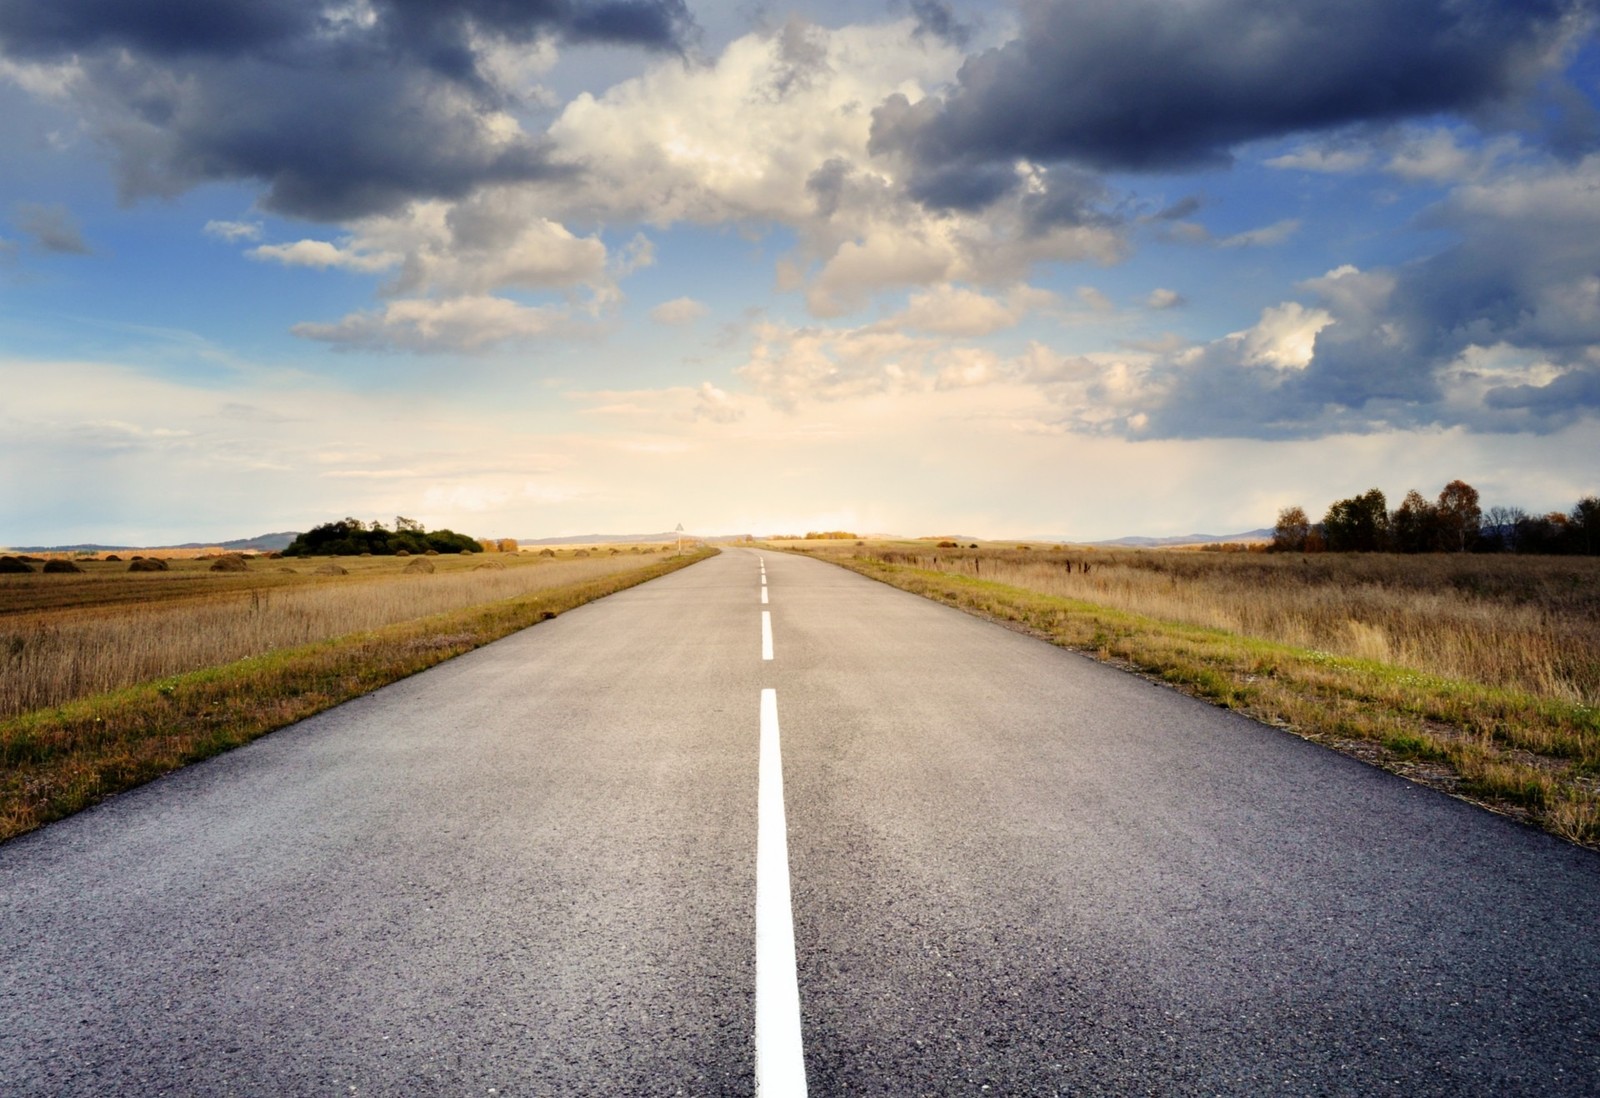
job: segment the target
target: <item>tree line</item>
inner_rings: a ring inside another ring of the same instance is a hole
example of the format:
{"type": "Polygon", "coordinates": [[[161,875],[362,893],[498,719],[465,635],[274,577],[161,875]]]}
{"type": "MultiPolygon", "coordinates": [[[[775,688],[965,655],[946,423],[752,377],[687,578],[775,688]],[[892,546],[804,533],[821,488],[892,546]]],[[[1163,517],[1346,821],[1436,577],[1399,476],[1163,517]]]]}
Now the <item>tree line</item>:
{"type": "Polygon", "coordinates": [[[1600,555],[1600,498],[1589,496],[1579,500],[1571,511],[1533,515],[1517,507],[1499,506],[1481,509],[1479,493],[1463,480],[1452,480],[1432,502],[1412,488],[1396,509],[1389,511],[1384,493],[1377,488],[1331,504],[1320,523],[1313,523],[1299,505],[1280,510],[1270,547],[1275,551],[1320,552],[1501,552],[1600,555]]]}
{"type": "Polygon", "coordinates": [[[393,531],[377,520],[367,523],[352,517],[320,525],[298,535],[282,552],[286,557],[320,555],[353,556],[369,553],[376,556],[397,554],[403,551],[410,554],[423,554],[430,550],[442,554],[475,553],[484,549],[475,538],[446,529],[427,531],[420,522],[398,515],[393,531]]]}

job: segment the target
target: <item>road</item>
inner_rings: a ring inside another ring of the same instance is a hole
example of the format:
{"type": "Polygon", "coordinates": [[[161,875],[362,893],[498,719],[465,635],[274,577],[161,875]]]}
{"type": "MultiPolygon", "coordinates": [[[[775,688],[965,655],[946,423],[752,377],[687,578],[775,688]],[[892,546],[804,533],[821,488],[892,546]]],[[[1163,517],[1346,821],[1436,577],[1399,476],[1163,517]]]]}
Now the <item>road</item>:
{"type": "Polygon", "coordinates": [[[1077,655],[815,561],[736,550],[584,607],[0,847],[0,1092],[9,1095],[747,1095],[783,1095],[903,1095],[1198,1094],[1591,1095],[1600,1092],[1600,857],[1077,655]]]}

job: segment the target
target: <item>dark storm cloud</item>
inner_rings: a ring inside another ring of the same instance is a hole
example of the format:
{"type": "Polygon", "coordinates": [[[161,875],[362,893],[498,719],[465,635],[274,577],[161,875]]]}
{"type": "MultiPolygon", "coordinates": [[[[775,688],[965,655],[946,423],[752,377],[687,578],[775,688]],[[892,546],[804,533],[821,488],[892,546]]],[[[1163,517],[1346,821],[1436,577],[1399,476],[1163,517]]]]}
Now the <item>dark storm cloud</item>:
{"type": "Polygon", "coordinates": [[[1600,211],[1592,197],[1600,184],[1600,156],[1571,168],[1495,187],[1473,188],[1443,204],[1431,221],[1462,236],[1458,246],[1393,270],[1347,271],[1309,281],[1303,288],[1332,321],[1316,335],[1311,361],[1302,368],[1275,368],[1252,356],[1249,341],[1231,338],[1208,345],[1200,354],[1160,365],[1145,434],[1175,437],[1301,437],[1393,427],[1460,426],[1483,431],[1554,431],[1578,418],[1600,414],[1600,211]]]}
{"type": "Polygon", "coordinates": [[[917,22],[916,34],[920,36],[931,36],[960,48],[965,47],[971,36],[972,29],[958,19],[949,3],[944,0],[910,0],[911,11],[917,22]]]}
{"type": "Polygon", "coordinates": [[[22,203],[17,206],[15,222],[17,228],[32,240],[35,247],[41,251],[60,254],[85,255],[91,254],[91,250],[85,241],[75,220],[65,206],[54,204],[22,203]]]}
{"type": "Polygon", "coordinates": [[[1019,38],[967,58],[952,92],[911,103],[902,95],[891,96],[874,112],[873,152],[900,152],[924,169],[1009,160],[1067,161],[1102,170],[1160,170],[1226,162],[1230,146],[1250,139],[1442,112],[1465,112],[1509,101],[1532,88],[1545,73],[1552,47],[1574,31],[1572,13],[1591,10],[1591,0],[1206,0],[1179,4],[1161,0],[1041,0],[1026,4],[1019,38]]]}
{"type": "Polygon", "coordinates": [[[83,77],[74,87],[81,108],[114,151],[124,196],[170,195],[207,180],[259,180],[269,188],[262,204],[283,213],[330,221],[386,211],[416,197],[458,197],[481,184],[536,179],[560,173],[535,140],[496,132],[488,116],[513,104],[514,89],[498,88],[481,55],[485,42],[524,46],[545,35],[569,42],[606,42],[677,51],[695,28],[682,0],[452,0],[372,0],[369,9],[286,0],[9,0],[0,6],[0,50],[14,58],[36,61],[76,59],[83,77]]]}

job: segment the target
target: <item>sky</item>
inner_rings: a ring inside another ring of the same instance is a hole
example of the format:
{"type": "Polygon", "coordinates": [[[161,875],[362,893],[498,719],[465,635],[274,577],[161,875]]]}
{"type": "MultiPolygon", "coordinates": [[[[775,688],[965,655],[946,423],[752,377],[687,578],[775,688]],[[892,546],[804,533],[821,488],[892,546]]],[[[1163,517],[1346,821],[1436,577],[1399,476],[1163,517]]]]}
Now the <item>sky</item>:
{"type": "Polygon", "coordinates": [[[1491,504],[1560,511],[1600,489],[1600,46],[1596,0],[900,0],[787,4],[723,0],[0,0],[0,544],[148,544],[245,537],[353,516],[511,538],[665,531],[769,534],[815,530],[1087,540],[1259,529],[1292,504],[1312,513],[1376,485],[1392,499],[1464,478],[1491,504]]]}

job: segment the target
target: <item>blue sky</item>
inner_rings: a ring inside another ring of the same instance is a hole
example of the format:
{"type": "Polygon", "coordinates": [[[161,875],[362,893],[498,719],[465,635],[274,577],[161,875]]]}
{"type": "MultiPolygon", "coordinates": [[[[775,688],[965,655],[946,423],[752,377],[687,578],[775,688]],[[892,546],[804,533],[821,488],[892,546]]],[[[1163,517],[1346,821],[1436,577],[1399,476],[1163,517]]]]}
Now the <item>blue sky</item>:
{"type": "Polygon", "coordinates": [[[1593,3],[1564,0],[1164,0],[845,4],[359,0],[6,0],[0,17],[0,543],[154,543],[297,529],[349,514],[511,537],[669,529],[766,533],[815,529],[1075,538],[1243,530],[1377,486],[1394,498],[1464,477],[1491,503],[1560,510],[1600,488],[1600,58],[1593,3]]]}

